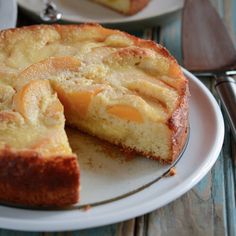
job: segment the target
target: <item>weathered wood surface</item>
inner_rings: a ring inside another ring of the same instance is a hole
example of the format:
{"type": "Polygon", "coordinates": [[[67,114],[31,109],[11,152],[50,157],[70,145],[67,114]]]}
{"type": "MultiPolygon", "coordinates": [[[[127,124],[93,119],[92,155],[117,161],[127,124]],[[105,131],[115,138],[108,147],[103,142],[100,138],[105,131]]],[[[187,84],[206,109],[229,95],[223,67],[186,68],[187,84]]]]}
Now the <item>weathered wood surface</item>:
{"type": "MultiPolygon", "coordinates": [[[[236,208],[235,204],[236,156],[236,146],[233,140],[228,126],[226,126],[226,132],[224,144],[222,151],[216,163],[212,169],[199,184],[198,184],[191,190],[175,201],[162,208],[140,217],[116,224],[92,229],[71,232],[49,233],[42,232],[40,233],[30,233],[6,230],[0,230],[0,236],[56,236],[89,236],[93,235],[110,236],[167,236],[171,235],[184,236],[224,236],[222,235],[236,236],[236,208]]],[[[164,22],[162,26],[151,29],[147,29],[143,32],[131,32],[140,36],[158,41],[165,45],[181,64],[181,15],[179,14],[175,20],[171,19],[164,22]]],[[[224,20],[236,46],[236,0],[211,0],[224,20]]],[[[213,85],[213,81],[209,79],[202,79],[203,83],[214,93],[213,85]]]]}

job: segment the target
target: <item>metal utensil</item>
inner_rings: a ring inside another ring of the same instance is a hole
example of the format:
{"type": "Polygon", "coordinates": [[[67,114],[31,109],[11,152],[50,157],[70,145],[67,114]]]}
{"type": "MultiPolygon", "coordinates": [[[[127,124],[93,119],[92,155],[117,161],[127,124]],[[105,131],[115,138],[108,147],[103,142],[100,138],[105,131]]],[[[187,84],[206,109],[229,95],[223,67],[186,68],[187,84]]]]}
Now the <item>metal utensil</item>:
{"type": "Polygon", "coordinates": [[[223,107],[226,112],[235,141],[236,139],[236,81],[228,75],[236,75],[236,50],[223,22],[215,9],[208,0],[185,0],[182,18],[182,39],[183,61],[185,67],[196,75],[201,75],[205,76],[209,75],[215,78],[215,87],[222,102],[223,107]]]}
{"type": "Polygon", "coordinates": [[[44,21],[50,23],[56,22],[57,21],[61,19],[62,15],[62,13],[57,10],[57,7],[55,3],[51,0],[45,0],[44,3],[45,3],[45,7],[41,13],[40,14],[40,18],[44,21]]]}

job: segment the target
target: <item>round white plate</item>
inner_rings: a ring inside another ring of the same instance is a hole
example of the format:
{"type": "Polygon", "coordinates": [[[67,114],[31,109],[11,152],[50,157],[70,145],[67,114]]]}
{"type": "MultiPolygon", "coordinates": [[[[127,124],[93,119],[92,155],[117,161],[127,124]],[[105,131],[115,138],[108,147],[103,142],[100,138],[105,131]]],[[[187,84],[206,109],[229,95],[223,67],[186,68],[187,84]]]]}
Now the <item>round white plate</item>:
{"type": "MultiPolygon", "coordinates": [[[[78,23],[87,22],[95,22],[105,24],[127,23],[145,20],[151,18],[164,15],[175,11],[183,7],[183,0],[151,0],[149,4],[143,10],[136,14],[132,16],[124,16],[109,9],[94,3],[88,0],[54,0],[54,2],[57,6],[59,11],[61,11],[63,14],[62,20],[69,22],[74,22],[78,23]]],[[[21,7],[35,15],[39,15],[40,11],[44,8],[44,1],[42,0],[34,1],[36,0],[18,0],[18,3],[21,7]]]]}
{"type": "Polygon", "coordinates": [[[16,26],[17,12],[17,7],[16,0],[0,0],[0,30],[6,29],[8,28],[12,28],[16,26]]]}
{"type": "Polygon", "coordinates": [[[80,204],[71,209],[63,210],[30,210],[4,206],[0,206],[0,228],[30,231],[60,231],[81,229],[109,224],[125,220],[146,213],[163,206],[179,197],[199,182],[214,164],[220,152],[223,143],[224,133],[224,125],[221,112],[214,98],[205,86],[195,77],[190,73],[184,70],[186,76],[189,78],[191,95],[190,100],[190,134],[188,143],[184,152],[176,165],[177,175],[170,177],[166,177],[158,178],[170,167],[161,165],[158,162],[139,157],[135,158],[126,157],[113,147],[98,141],[85,135],[79,134],[69,130],[70,142],[74,151],[78,151],[81,170],[81,182],[82,186],[81,193],[81,200],[80,204]],[[80,207],[89,204],[93,205],[91,209],[87,211],[80,207]]]}

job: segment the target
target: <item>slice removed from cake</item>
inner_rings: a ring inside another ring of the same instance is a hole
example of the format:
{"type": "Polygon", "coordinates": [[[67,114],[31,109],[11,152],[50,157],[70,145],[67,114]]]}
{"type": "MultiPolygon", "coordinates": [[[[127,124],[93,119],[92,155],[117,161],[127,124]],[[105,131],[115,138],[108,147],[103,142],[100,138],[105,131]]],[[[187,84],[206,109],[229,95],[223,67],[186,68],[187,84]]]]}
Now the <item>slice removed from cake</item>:
{"type": "Polygon", "coordinates": [[[149,0],[92,0],[94,1],[112,9],[121,13],[125,15],[131,15],[135,14],[144,8],[149,2],[149,0]]]}
{"type": "Polygon", "coordinates": [[[0,202],[9,202],[13,204],[21,204],[29,206],[64,206],[78,201],[79,195],[79,168],[77,162],[77,158],[71,151],[64,128],[65,119],[63,113],[63,107],[47,80],[31,80],[16,91],[12,89],[9,85],[0,84],[1,96],[6,99],[1,99],[0,126],[0,202]]]}

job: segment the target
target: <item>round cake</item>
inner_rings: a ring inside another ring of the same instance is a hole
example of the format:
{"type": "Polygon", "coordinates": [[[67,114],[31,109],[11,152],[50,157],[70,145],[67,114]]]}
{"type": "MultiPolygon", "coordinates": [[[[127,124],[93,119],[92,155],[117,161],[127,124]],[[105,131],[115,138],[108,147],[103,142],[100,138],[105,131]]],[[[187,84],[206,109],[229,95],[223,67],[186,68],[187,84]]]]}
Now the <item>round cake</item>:
{"type": "Polygon", "coordinates": [[[104,28],[96,24],[85,24],[81,25],[40,25],[11,29],[0,32],[0,202],[4,202],[29,206],[66,206],[79,202],[80,174],[77,158],[70,147],[65,130],[65,124],[121,147],[126,151],[138,153],[146,157],[171,163],[177,158],[182,150],[187,138],[188,124],[188,82],[176,60],[171,56],[165,48],[151,41],[140,39],[123,32],[104,28]]]}

